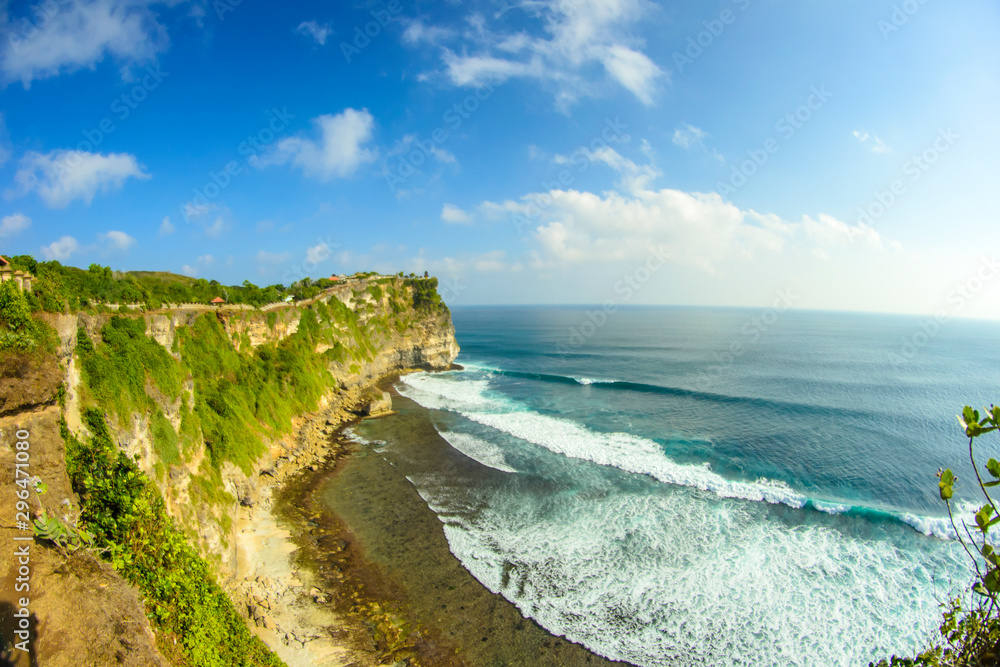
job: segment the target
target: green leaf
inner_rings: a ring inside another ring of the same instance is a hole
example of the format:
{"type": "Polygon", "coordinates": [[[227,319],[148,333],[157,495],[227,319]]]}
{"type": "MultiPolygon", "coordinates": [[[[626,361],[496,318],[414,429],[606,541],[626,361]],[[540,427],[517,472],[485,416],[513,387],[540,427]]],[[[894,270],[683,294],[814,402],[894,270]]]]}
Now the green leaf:
{"type": "Polygon", "coordinates": [[[969,406],[965,406],[962,413],[966,424],[979,423],[979,415],[978,411],[974,410],[969,406]]]}
{"type": "Polygon", "coordinates": [[[939,482],[939,490],[940,496],[942,500],[950,500],[953,496],[953,489],[951,485],[946,484],[943,482],[939,482]]]}
{"type": "Polygon", "coordinates": [[[954,475],[950,469],[945,469],[941,474],[941,483],[950,486],[954,483],[954,475]]]}
{"type": "Polygon", "coordinates": [[[990,458],[987,463],[986,466],[987,471],[995,478],[1000,479],[1000,462],[993,458],[990,458]]]}

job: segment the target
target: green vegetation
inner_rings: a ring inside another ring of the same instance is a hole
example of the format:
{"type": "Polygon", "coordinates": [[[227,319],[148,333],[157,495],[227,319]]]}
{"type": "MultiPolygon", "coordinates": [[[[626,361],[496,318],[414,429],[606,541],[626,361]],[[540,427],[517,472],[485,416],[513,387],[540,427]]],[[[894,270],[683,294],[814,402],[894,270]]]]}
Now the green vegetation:
{"type": "Polygon", "coordinates": [[[80,358],[84,379],[98,404],[124,419],[133,412],[158,410],[150,392],[153,387],[173,401],[180,393],[183,375],[176,362],[162,346],[145,335],[146,323],[143,318],[134,319],[115,315],[101,330],[102,345],[95,348],[84,330],[80,329],[77,336],[77,352],[80,358]]]}
{"type": "Polygon", "coordinates": [[[213,463],[217,467],[227,459],[249,472],[252,464],[264,451],[263,434],[277,435],[289,431],[293,414],[314,409],[319,398],[334,381],[327,368],[327,358],[314,352],[317,343],[324,339],[314,312],[306,309],[302,314],[297,333],[278,344],[262,345],[254,350],[247,345],[239,352],[230,344],[222,326],[214,316],[200,316],[191,327],[179,330],[178,335],[184,367],[194,379],[196,402],[194,411],[213,463]]]}
{"type": "Polygon", "coordinates": [[[28,296],[11,280],[0,283],[0,351],[14,350],[21,352],[30,352],[36,349],[40,343],[45,343],[49,337],[44,324],[32,319],[28,296]]]}
{"type": "Polygon", "coordinates": [[[937,472],[940,498],[946,503],[953,528],[974,566],[976,574],[967,602],[960,596],[947,603],[940,629],[941,641],[913,658],[893,656],[877,663],[877,667],[994,667],[1000,663],[1000,555],[988,538],[991,529],[1000,522],[1000,512],[988,489],[1000,486],[1000,461],[991,457],[982,469],[987,475],[985,480],[976,459],[974,444],[976,439],[1000,427],[1000,407],[992,406],[982,415],[966,405],[959,420],[969,440],[969,455],[979,489],[986,501],[974,515],[974,525],[968,522],[960,531],[955,521],[951,502],[958,479],[950,469],[937,472]]]}
{"type": "Polygon", "coordinates": [[[418,310],[431,311],[441,311],[448,312],[447,307],[441,299],[437,291],[438,281],[437,277],[425,278],[418,278],[413,277],[405,279],[404,284],[412,289],[412,303],[414,308],[418,310]]]}
{"type": "Polygon", "coordinates": [[[165,511],[163,500],[153,485],[131,460],[114,445],[101,412],[88,408],[83,417],[93,436],[85,442],[76,439],[63,424],[68,474],[82,502],[81,521],[105,555],[127,580],[138,588],[145,599],[148,614],[160,631],[159,642],[166,649],[166,633],[176,637],[182,653],[182,664],[194,667],[279,666],[283,664],[259,639],[252,635],[224,592],[218,585],[207,563],[201,559],[165,511]]]}
{"type": "Polygon", "coordinates": [[[310,298],[317,295],[323,288],[335,284],[328,280],[321,280],[314,284],[307,278],[288,287],[280,284],[260,287],[245,280],[241,286],[225,286],[213,280],[197,279],[165,272],[116,272],[109,267],[93,264],[86,270],[62,265],[57,261],[39,262],[29,255],[8,257],[13,268],[27,271],[36,277],[31,293],[27,296],[31,311],[57,312],[74,311],[107,303],[127,304],[138,303],[149,309],[157,309],[169,303],[210,303],[215,297],[221,297],[231,304],[246,304],[258,307],[270,303],[281,301],[289,295],[298,300],[310,298]]]}

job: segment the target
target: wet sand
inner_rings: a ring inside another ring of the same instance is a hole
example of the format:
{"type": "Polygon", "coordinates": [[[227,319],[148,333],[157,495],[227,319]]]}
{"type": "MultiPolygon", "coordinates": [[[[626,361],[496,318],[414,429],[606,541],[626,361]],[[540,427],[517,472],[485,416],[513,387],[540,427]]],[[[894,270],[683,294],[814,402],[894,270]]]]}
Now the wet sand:
{"type": "Polygon", "coordinates": [[[299,562],[317,573],[331,604],[357,622],[343,639],[383,663],[434,666],[468,665],[474,667],[550,665],[554,667],[625,665],[596,655],[579,645],[548,633],[504,598],[489,591],[466,571],[450,551],[440,522],[406,478],[406,474],[457,470],[481,475],[502,474],[483,467],[452,449],[437,433],[424,409],[390,389],[397,414],[365,422],[356,428],[366,436],[392,443],[385,453],[341,439],[339,453],[315,472],[307,472],[287,485],[279,497],[279,512],[295,529],[299,562]]]}

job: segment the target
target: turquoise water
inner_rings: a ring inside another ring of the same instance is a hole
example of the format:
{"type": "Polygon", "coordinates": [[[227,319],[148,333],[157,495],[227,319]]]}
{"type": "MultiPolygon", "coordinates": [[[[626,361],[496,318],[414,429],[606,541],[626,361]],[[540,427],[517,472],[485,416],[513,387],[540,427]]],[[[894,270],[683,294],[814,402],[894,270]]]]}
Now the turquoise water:
{"type": "Polygon", "coordinates": [[[644,665],[858,665],[888,653],[910,651],[924,644],[937,627],[940,602],[960,591],[970,575],[965,555],[952,539],[932,473],[947,465],[968,481],[966,445],[954,416],[965,403],[980,406],[1000,398],[1000,325],[980,322],[951,321],[908,359],[900,359],[900,345],[919,328],[919,318],[790,312],[779,315],[731,309],[636,308],[619,310],[603,320],[582,308],[466,308],[453,313],[464,371],[406,376],[398,391],[431,411],[435,427],[453,448],[481,465],[415,472],[408,478],[443,523],[450,549],[477,579],[549,630],[607,657],[644,665]]]}

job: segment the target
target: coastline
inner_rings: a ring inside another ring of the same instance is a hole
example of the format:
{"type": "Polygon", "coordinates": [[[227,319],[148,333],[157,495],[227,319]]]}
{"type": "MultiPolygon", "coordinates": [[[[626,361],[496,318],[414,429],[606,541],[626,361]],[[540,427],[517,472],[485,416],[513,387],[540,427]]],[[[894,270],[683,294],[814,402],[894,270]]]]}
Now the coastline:
{"type": "MultiPolygon", "coordinates": [[[[335,647],[344,662],[306,662],[298,655],[294,664],[404,664],[445,667],[482,664],[513,665],[620,665],[545,630],[501,596],[490,592],[463,567],[449,550],[441,523],[401,472],[368,448],[349,439],[344,431],[362,422],[357,419],[340,424],[330,438],[328,457],[316,466],[305,466],[274,489],[273,515],[286,535],[287,571],[302,580],[300,590],[311,590],[312,595],[300,596],[299,606],[316,608],[316,617],[336,621],[327,626],[314,626],[309,635],[321,628],[326,635],[305,643],[300,650],[316,658],[335,647]],[[340,513],[329,507],[329,494],[336,494],[344,504],[340,513]],[[371,514],[373,520],[358,519],[371,514]]],[[[376,386],[392,395],[394,412],[397,406],[412,419],[415,405],[392,388],[400,373],[381,378],[376,386]]],[[[417,447],[447,445],[439,436],[407,431],[417,447]]],[[[380,426],[392,427],[390,420],[409,418],[392,413],[376,418],[380,426]]],[[[254,527],[255,535],[267,529],[262,523],[254,527]]]]}

